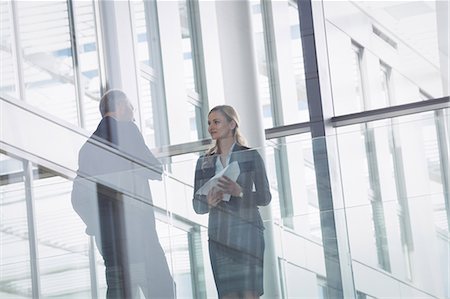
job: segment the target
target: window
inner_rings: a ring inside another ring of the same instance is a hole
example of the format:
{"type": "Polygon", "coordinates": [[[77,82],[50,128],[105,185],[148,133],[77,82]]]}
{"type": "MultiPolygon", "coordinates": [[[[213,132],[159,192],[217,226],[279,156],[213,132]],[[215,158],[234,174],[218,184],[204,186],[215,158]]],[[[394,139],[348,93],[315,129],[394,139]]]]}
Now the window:
{"type": "Polygon", "coordinates": [[[99,56],[97,42],[97,32],[93,2],[58,2],[54,3],[46,2],[39,3],[25,2],[2,2],[1,6],[2,14],[2,44],[2,78],[0,84],[2,92],[25,101],[34,106],[60,119],[93,131],[100,117],[98,111],[101,83],[101,71],[99,65],[99,56]]]}
{"type": "Polygon", "coordinates": [[[264,128],[309,121],[309,114],[307,100],[304,67],[304,61],[300,31],[298,8],[296,1],[252,1],[252,17],[257,60],[260,101],[264,108],[270,107],[270,113],[264,109],[264,128]]]}

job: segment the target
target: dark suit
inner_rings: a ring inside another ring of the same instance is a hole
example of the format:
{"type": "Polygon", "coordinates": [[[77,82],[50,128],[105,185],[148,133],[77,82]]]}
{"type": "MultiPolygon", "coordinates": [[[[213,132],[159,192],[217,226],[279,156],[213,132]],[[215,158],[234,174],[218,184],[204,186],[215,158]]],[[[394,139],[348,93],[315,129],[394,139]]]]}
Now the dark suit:
{"type": "Polygon", "coordinates": [[[264,226],[258,208],[269,204],[272,199],[263,161],[258,152],[236,144],[229,162],[238,161],[240,172],[237,182],[242,188],[243,194],[242,198],[232,196],[228,202],[222,201],[217,206],[210,209],[205,195],[195,195],[196,191],[215,175],[217,156],[201,156],[197,162],[195,177],[193,205],[196,212],[200,214],[209,213],[208,231],[211,261],[219,296],[223,296],[228,292],[235,292],[252,290],[262,295],[262,267],[264,252],[264,226]],[[229,267],[216,260],[233,261],[238,261],[235,269],[222,269],[229,267]],[[240,269],[238,264],[246,265],[251,263],[251,267],[240,269]],[[229,272],[242,271],[241,277],[229,272]],[[221,251],[219,255],[211,251],[221,251]]]}
{"type": "Polygon", "coordinates": [[[156,232],[153,206],[148,180],[161,180],[162,168],[159,162],[146,146],[142,136],[135,124],[131,122],[120,122],[111,117],[104,117],[93,134],[80,150],[78,175],[75,179],[72,194],[72,203],[76,211],[86,224],[86,233],[94,236],[99,250],[104,258],[106,269],[106,278],[108,286],[107,297],[112,298],[134,297],[138,287],[139,285],[147,298],[174,298],[173,281],[168,268],[167,262],[156,232]]]}

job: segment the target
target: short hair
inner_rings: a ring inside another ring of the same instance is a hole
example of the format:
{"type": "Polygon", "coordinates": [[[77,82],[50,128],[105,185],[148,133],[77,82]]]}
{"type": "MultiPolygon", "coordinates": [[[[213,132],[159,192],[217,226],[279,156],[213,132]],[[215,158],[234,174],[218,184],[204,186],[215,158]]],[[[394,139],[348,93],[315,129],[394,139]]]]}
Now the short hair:
{"type": "Polygon", "coordinates": [[[111,89],[113,90],[108,90],[102,97],[100,101],[99,108],[102,117],[104,117],[106,113],[111,112],[116,112],[119,105],[121,103],[128,101],[128,99],[126,95],[123,91],[115,89],[111,89]]]}

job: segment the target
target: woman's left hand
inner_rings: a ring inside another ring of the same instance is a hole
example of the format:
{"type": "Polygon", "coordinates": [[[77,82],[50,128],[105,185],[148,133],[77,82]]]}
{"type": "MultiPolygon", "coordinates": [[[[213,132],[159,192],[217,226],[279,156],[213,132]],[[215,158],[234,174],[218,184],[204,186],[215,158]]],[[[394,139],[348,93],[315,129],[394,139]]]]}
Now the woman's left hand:
{"type": "Polygon", "coordinates": [[[221,176],[223,177],[219,178],[218,184],[217,186],[226,194],[230,194],[233,196],[238,196],[241,194],[242,190],[241,186],[229,178],[225,176],[221,176]]]}

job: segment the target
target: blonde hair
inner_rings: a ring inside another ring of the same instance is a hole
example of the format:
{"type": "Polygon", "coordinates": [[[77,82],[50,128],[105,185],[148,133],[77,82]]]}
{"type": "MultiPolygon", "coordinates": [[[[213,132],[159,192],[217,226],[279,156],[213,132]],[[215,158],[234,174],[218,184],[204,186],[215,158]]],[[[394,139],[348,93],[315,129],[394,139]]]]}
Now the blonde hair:
{"type": "MultiPolygon", "coordinates": [[[[242,134],[241,134],[239,126],[239,117],[236,111],[232,106],[226,105],[220,105],[213,108],[212,108],[208,114],[208,116],[213,112],[219,112],[223,114],[227,120],[229,122],[233,121],[236,123],[236,127],[233,131],[233,135],[238,145],[245,146],[247,145],[246,140],[242,134]]],[[[218,153],[219,147],[217,140],[212,147],[206,152],[206,156],[209,156],[218,153]]]]}

